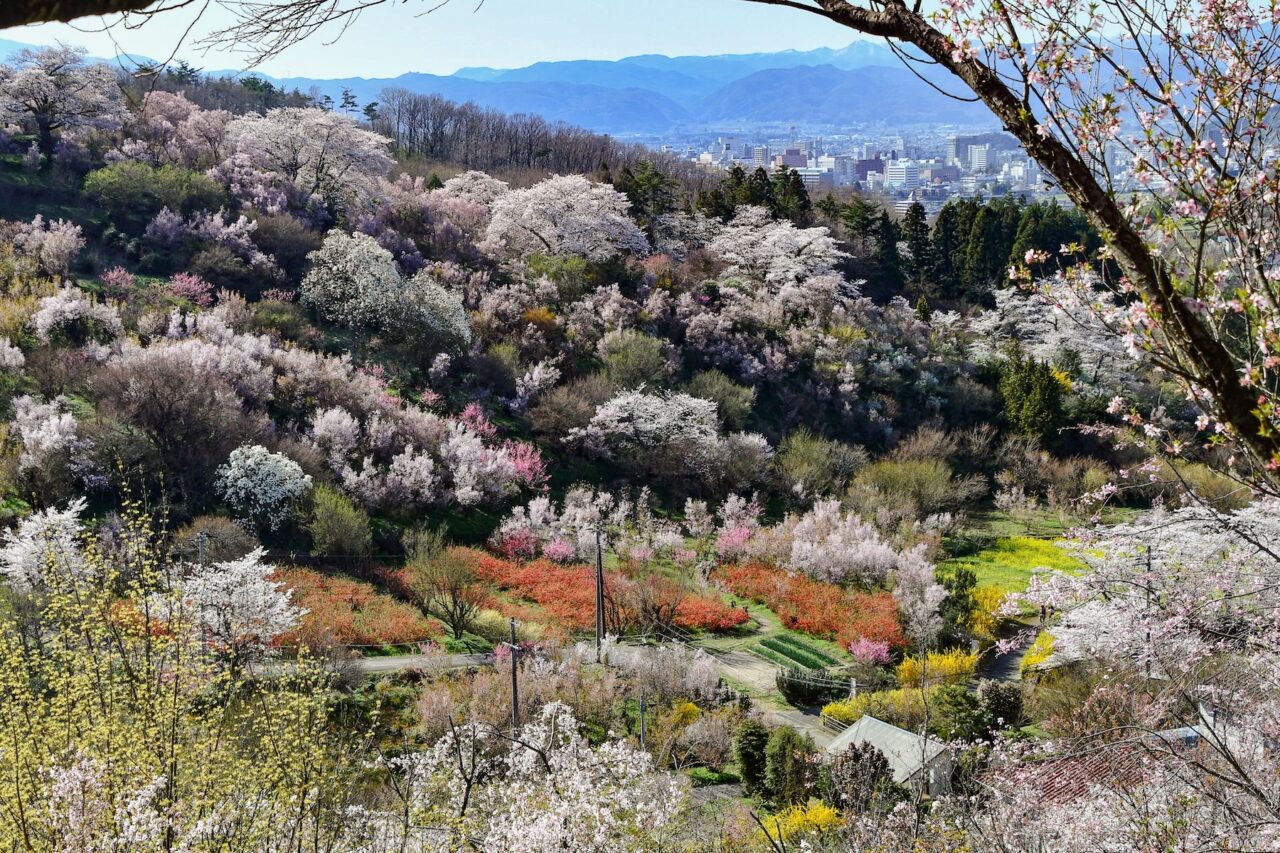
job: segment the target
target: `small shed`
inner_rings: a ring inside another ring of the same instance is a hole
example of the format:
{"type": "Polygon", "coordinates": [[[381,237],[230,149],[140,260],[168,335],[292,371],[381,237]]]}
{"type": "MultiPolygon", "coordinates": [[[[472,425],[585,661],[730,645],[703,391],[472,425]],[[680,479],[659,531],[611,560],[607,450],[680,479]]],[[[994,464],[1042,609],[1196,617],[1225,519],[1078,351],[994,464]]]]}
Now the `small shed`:
{"type": "Polygon", "coordinates": [[[935,795],[948,793],[954,763],[952,753],[944,743],[900,728],[865,714],[837,736],[825,749],[832,755],[854,745],[871,744],[886,757],[895,783],[909,786],[917,790],[923,787],[926,794],[935,795]]]}

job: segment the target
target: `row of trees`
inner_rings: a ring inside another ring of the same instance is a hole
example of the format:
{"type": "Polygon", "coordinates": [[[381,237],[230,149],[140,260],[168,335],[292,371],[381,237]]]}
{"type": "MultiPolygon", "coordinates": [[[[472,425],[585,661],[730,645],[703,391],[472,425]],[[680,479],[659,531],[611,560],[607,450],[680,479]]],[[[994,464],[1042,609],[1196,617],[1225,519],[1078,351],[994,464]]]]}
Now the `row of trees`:
{"type": "MultiPolygon", "coordinates": [[[[553,124],[536,115],[509,115],[470,103],[459,105],[438,95],[414,93],[401,88],[384,89],[372,129],[392,139],[397,150],[409,155],[453,163],[467,168],[485,170],[514,170],[531,169],[556,173],[591,173],[603,164],[614,170],[654,155],[642,147],[622,144],[610,137],[563,124],[553,124]]],[[[667,168],[679,166],[673,161],[667,168]]]]}
{"type": "Polygon", "coordinates": [[[823,199],[817,206],[830,219],[841,223],[861,262],[859,272],[880,290],[890,293],[906,292],[913,299],[924,298],[930,304],[973,304],[991,306],[994,290],[1008,285],[1010,265],[1025,263],[1028,251],[1050,255],[1033,263],[1033,274],[1045,275],[1060,265],[1053,262],[1063,246],[1080,246],[1083,252],[1073,252],[1064,264],[1084,252],[1094,254],[1101,245],[1101,238],[1078,209],[1061,207],[1054,202],[1026,203],[1025,199],[1005,197],[991,199],[973,198],[954,200],[944,205],[931,227],[922,204],[912,204],[900,220],[895,220],[879,205],[860,197],[842,205],[832,199],[823,199]]]}

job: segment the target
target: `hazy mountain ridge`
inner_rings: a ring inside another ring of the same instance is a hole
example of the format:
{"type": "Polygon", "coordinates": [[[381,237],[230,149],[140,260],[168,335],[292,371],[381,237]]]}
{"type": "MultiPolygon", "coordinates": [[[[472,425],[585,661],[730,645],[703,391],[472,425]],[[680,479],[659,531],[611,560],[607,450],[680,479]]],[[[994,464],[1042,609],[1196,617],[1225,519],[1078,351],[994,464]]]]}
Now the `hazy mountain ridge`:
{"type": "MultiPolygon", "coordinates": [[[[350,90],[361,105],[379,100],[384,89],[396,87],[516,114],[537,114],[552,122],[565,122],[603,133],[652,135],[710,125],[749,128],[768,124],[839,125],[873,122],[906,125],[981,123],[986,116],[981,109],[944,97],[903,67],[888,47],[872,41],[856,41],[843,48],[704,56],[639,55],[616,60],[575,60],[543,62],[512,69],[469,67],[448,75],[413,72],[382,78],[353,77],[326,79],[304,76],[276,77],[260,75],[285,88],[319,92],[338,101],[344,89],[350,90]]],[[[0,39],[0,58],[30,45],[0,39]]]]}

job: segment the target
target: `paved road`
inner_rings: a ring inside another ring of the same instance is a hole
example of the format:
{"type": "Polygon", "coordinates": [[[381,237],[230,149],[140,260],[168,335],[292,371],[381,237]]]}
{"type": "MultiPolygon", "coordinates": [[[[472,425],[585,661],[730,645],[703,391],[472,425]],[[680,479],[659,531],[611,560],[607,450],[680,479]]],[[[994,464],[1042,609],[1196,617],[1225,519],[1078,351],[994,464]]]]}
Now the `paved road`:
{"type": "Polygon", "coordinates": [[[414,669],[454,669],[485,665],[493,662],[492,654],[459,654],[446,656],[417,654],[361,658],[353,662],[360,671],[367,673],[378,673],[414,669]]]}

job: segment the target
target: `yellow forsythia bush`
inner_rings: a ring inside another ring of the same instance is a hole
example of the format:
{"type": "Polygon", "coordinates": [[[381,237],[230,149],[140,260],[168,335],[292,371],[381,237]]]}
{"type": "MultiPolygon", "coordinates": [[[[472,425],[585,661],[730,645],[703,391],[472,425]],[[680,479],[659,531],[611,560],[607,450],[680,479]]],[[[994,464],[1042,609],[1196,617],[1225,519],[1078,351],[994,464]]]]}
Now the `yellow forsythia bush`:
{"type": "Polygon", "coordinates": [[[769,838],[775,842],[787,843],[801,836],[825,833],[839,828],[843,822],[837,810],[818,800],[809,804],[792,806],[779,814],[762,819],[769,838]]]}
{"type": "MultiPolygon", "coordinates": [[[[866,714],[891,724],[904,728],[913,729],[923,723],[925,715],[924,698],[918,688],[902,688],[891,690],[860,693],[851,698],[828,704],[823,709],[824,714],[840,722],[851,724],[866,714]]],[[[925,691],[930,697],[937,687],[925,691]]]]}
{"type": "Polygon", "coordinates": [[[1005,601],[1005,593],[995,586],[984,585],[978,587],[973,591],[972,596],[975,605],[970,618],[970,625],[974,633],[980,638],[987,641],[994,641],[995,633],[1001,621],[999,611],[1005,601]]]}
{"type": "MultiPolygon", "coordinates": [[[[928,653],[923,674],[927,683],[952,682],[966,680],[974,675],[977,663],[977,654],[956,649],[928,653]]],[[[920,686],[922,674],[921,661],[914,656],[907,656],[896,670],[899,683],[905,687],[920,686]]]]}
{"type": "Polygon", "coordinates": [[[1051,634],[1041,631],[1023,659],[1020,667],[1024,670],[1043,663],[1051,657],[1054,651],[1054,639],[1051,634]]]}

